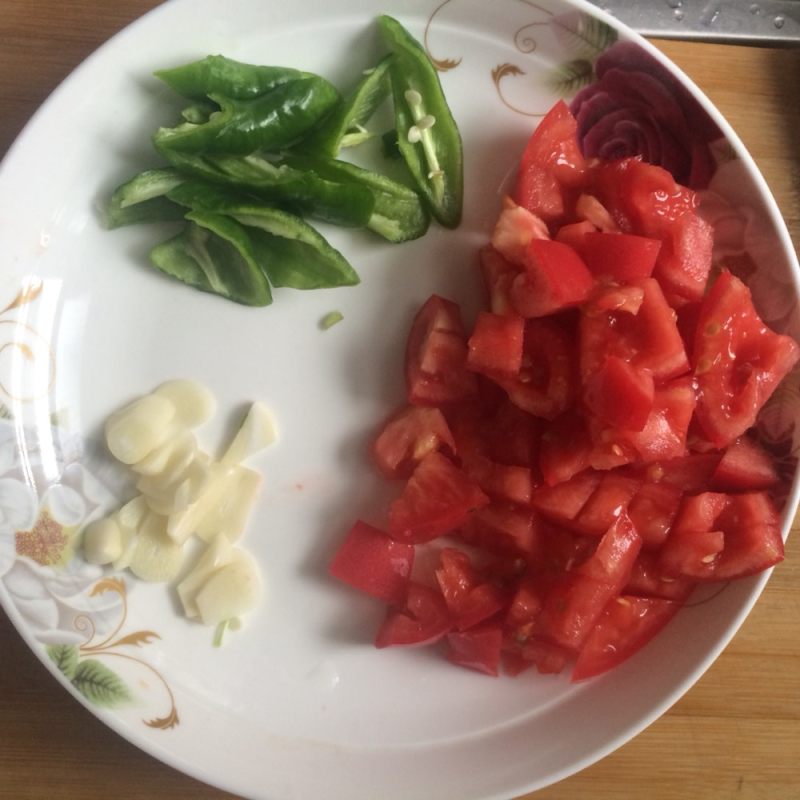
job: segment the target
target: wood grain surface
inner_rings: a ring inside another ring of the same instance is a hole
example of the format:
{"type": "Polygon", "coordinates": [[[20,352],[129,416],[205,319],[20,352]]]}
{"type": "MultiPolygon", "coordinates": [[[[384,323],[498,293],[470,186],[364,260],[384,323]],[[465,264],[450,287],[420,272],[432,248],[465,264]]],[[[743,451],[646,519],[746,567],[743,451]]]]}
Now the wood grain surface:
{"type": "MultiPolygon", "coordinates": [[[[795,532],[788,544],[786,561],[777,567],[759,603],[729,648],[691,691],[648,730],[599,763],[550,788],[525,796],[537,800],[638,800],[644,796],[652,800],[790,800],[800,797],[800,536],[795,532]]],[[[232,796],[191,779],[158,762],[107,729],[57,685],[0,611],[0,797],[4,800],[90,800],[154,798],[216,800],[232,796]]],[[[742,137],[775,194],[796,244],[800,239],[800,110],[797,86],[800,78],[800,51],[675,42],[655,42],[704,90],[742,137]]],[[[113,33],[158,4],[155,0],[0,0],[0,156],[4,153],[38,106],[67,74],[113,33]]],[[[53,131],[53,146],[58,147],[58,131],[53,131]]]]}

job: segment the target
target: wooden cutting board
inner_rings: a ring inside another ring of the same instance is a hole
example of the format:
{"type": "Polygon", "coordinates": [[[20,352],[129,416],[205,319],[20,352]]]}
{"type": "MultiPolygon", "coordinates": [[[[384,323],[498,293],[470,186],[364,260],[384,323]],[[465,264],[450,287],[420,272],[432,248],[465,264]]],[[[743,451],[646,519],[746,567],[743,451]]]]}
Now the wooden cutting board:
{"type": "MultiPolygon", "coordinates": [[[[790,800],[800,797],[800,537],[796,531],[788,543],[787,560],[776,569],[759,603],[729,648],[690,692],[648,730],[599,763],[549,789],[527,796],[539,800],[701,800],[790,800]]],[[[233,797],[185,776],[144,754],[105,727],[60,688],[20,638],[0,610],[0,799],[5,800],[104,800],[108,798],[214,800],[233,797]]],[[[800,50],[762,49],[664,41],[655,43],[697,82],[740,134],[772,188],[796,244],[800,239],[800,94],[800,50]]],[[[0,154],[4,153],[31,114],[61,80],[93,50],[119,29],[158,4],[155,0],[2,0],[0,11],[0,154]]],[[[53,147],[58,148],[59,133],[53,130],[53,147]]]]}

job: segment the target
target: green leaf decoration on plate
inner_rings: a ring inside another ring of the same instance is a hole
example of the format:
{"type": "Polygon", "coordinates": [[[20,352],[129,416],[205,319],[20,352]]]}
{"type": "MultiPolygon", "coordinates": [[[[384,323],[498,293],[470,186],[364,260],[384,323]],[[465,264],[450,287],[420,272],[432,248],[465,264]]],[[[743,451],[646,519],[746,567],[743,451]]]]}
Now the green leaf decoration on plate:
{"type": "Polygon", "coordinates": [[[618,34],[615,29],[595,17],[582,12],[564,15],[553,20],[556,35],[567,52],[592,60],[596,58],[617,40],[618,34]]]}
{"type": "Polygon", "coordinates": [[[593,81],[594,71],[592,62],[585,59],[575,59],[559,66],[552,72],[548,79],[549,86],[558,94],[565,96],[572,95],[593,81]]]}
{"type": "Polygon", "coordinates": [[[78,691],[87,699],[95,705],[106,707],[115,707],[131,701],[132,697],[130,690],[118,675],[99,661],[95,659],[88,659],[78,663],[72,682],[78,691]]]}
{"type": "Polygon", "coordinates": [[[77,645],[51,645],[46,648],[47,654],[66,678],[72,681],[75,677],[79,663],[79,651],[77,645]]]}
{"type": "Polygon", "coordinates": [[[6,419],[10,420],[13,418],[12,414],[10,410],[7,406],[0,402],[0,419],[6,419]]]}

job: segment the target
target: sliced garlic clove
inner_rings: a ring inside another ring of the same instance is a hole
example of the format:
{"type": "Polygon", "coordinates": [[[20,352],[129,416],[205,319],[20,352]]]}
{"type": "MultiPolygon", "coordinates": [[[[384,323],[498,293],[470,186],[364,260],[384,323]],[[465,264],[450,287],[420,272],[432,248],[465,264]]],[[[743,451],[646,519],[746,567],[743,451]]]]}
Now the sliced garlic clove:
{"type": "Polygon", "coordinates": [[[143,521],[136,538],[129,567],[132,573],[143,580],[150,582],[168,582],[175,578],[181,566],[183,553],[181,548],[166,535],[166,518],[150,512],[143,521]]]}
{"type": "Polygon", "coordinates": [[[136,531],[148,511],[148,507],[145,499],[141,494],[136,496],[131,500],[126,503],[116,512],[112,516],[121,527],[136,531]]]}
{"type": "Polygon", "coordinates": [[[155,396],[163,397],[171,401],[175,408],[177,418],[184,425],[190,428],[198,427],[209,420],[215,413],[217,404],[216,399],[212,392],[202,384],[196,381],[187,379],[175,379],[160,385],[154,392],[155,396]]]}
{"type": "Polygon", "coordinates": [[[227,485],[225,478],[227,473],[227,468],[223,468],[218,465],[211,465],[209,479],[205,486],[201,495],[191,504],[170,513],[167,528],[168,535],[176,542],[181,543],[185,541],[196,532],[206,514],[212,509],[219,500],[227,485]]]}
{"type": "Polygon", "coordinates": [[[235,617],[239,617],[253,609],[259,602],[262,592],[261,580],[255,560],[245,551],[237,549],[231,562],[221,567],[212,574],[197,593],[195,600],[200,619],[205,625],[215,625],[235,617]]]}
{"type": "Polygon", "coordinates": [[[234,554],[234,547],[225,535],[220,535],[211,540],[201,556],[188,574],[177,586],[178,595],[187,616],[196,617],[199,613],[195,600],[196,595],[203,585],[217,569],[231,562],[234,554]]]}
{"type": "Polygon", "coordinates": [[[277,427],[273,415],[263,403],[257,402],[252,404],[238,431],[221,460],[222,464],[237,464],[259,452],[275,442],[278,438],[277,427]]]}
{"type": "Polygon", "coordinates": [[[113,518],[103,518],[90,523],[83,532],[83,551],[85,560],[91,564],[100,565],[110,564],[121,556],[123,547],[122,540],[122,533],[119,526],[113,518]]]}
{"type": "Polygon", "coordinates": [[[142,476],[137,483],[137,488],[145,498],[149,508],[157,513],[168,516],[181,511],[194,503],[202,496],[214,474],[213,466],[205,455],[199,451],[195,457],[173,482],[165,484],[159,475],[152,476],[146,475],[142,476]]]}
{"type": "Polygon", "coordinates": [[[221,476],[217,480],[222,484],[213,499],[205,504],[204,512],[200,518],[195,532],[206,541],[221,533],[225,535],[233,542],[237,541],[242,535],[259,494],[263,477],[258,473],[240,465],[227,466],[221,476]]]}
{"type": "Polygon", "coordinates": [[[139,475],[158,476],[166,483],[172,482],[180,472],[186,469],[194,458],[198,450],[197,440],[192,432],[183,428],[175,426],[173,432],[164,442],[141,461],[131,466],[139,475]]]}
{"type": "Polygon", "coordinates": [[[123,463],[129,465],[139,462],[165,441],[170,431],[170,424],[175,416],[175,407],[169,399],[154,395],[146,395],[111,415],[105,425],[106,443],[113,456],[123,463]]]}

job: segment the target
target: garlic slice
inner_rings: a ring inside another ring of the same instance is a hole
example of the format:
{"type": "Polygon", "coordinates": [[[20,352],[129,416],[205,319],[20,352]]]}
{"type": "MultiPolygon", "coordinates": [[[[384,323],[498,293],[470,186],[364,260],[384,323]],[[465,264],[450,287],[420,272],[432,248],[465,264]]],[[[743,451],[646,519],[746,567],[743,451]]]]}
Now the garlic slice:
{"type": "Polygon", "coordinates": [[[269,410],[263,403],[255,402],[251,406],[238,431],[221,460],[222,464],[237,464],[266,448],[277,440],[277,426],[273,416],[269,410]]]}
{"type": "Polygon", "coordinates": [[[137,577],[150,582],[168,582],[175,578],[182,564],[182,547],[171,540],[166,534],[166,518],[150,512],[144,518],[136,536],[129,568],[137,577]]]}
{"type": "Polygon", "coordinates": [[[142,460],[132,465],[132,469],[141,475],[153,476],[157,475],[166,483],[172,483],[181,472],[185,470],[194,458],[198,450],[196,437],[190,431],[179,428],[170,436],[163,443],[142,460]]]}
{"type": "Polygon", "coordinates": [[[91,564],[100,565],[110,564],[122,555],[123,546],[122,541],[122,534],[119,526],[113,518],[103,518],[94,521],[87,526],[83,533],[83,551],[85,559],[91,564]]]}
{"type": "Polygon", "coordinates": [[[105,434],[107,446],[114,457],[123,463],[129,465],[139,462],[165,441],[170,431],[170,425],[175,415],[175,407],[169,399],[153,395],[145,395],[110,416],[105,425],[105,434]]]}
{"type": "Polygon", "coordinates": [[[201,621],[207,625],[216,625],[226,620],[240,616],[252,610],[258,603],[262,594],[261,580],[255,560],[246,552],[237,548],[233,560],[221,567],[210,576],[196,595],[195,600],[201,621]]]}
{"type": "Polygon", "coordinates": [[[195,601],[196,595],[203,585],[217,569],[233,561],[234,547],[225,535],[221,534],[211,540],[205,550],[189,573],[177,586],[178,595],[187,616],[195,617],[200,614],[195,601]]]}
{"type": "Polygon", "coordinates": [[[209,420],[216,411],[217,404],[215,396],[207,387],[196,381],[188,379],[175,379],[162,384],[155,390],[154,395],[168,399],[174,406],[177,420],[183,425],[190,428],[198,427],[209,420]]]}
{"type": "Polygon", "coordinates": [[[221,484],[210,502],[206,504],[195,531],[199,536],[207,541],[222,532],[230,541],[235,542],[241,538],[252,510],[258,497],[263,477],[258,473],[240,465],[232,465],[226,467],[221,475],[215,479],[221,484]]]}

